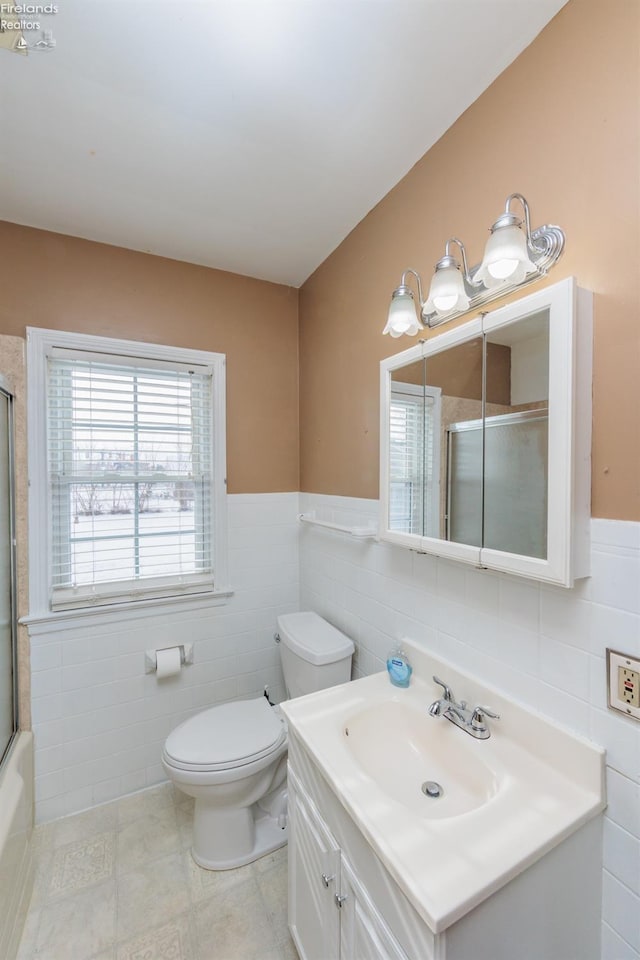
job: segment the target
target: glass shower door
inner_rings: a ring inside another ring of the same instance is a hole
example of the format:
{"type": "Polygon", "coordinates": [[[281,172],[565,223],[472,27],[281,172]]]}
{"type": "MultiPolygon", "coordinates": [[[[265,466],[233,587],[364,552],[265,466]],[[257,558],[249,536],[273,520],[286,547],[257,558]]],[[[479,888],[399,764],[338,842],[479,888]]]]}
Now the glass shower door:
{"type": "Polygon", "coordinates": [[[6,753],[17,727],[15,696],[15,561],[14,536],[13,494],[12,395],[0,385],[0,759],[6,753]]]}

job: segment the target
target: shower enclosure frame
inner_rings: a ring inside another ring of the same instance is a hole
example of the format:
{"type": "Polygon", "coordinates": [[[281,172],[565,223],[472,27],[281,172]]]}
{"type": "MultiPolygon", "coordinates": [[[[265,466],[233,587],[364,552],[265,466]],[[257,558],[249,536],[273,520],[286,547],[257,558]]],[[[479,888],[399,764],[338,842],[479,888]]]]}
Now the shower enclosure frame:
{"type": "Polygon", "coordinates": [[[0,743],[0,769],[4,763],[10,751],[19,729],[18,689],[17,636],[17,566],[16,543],[15,488],[14,402],[15,398],[5,378],[0,373],[0,394],[7,399],[7,456],[8,488],[9,555],[10,584],[9,588],[11,653],[10,664],[12,672],[11,692],[12,696],[12,722],[13,728],[6,744],[0,743]]]}

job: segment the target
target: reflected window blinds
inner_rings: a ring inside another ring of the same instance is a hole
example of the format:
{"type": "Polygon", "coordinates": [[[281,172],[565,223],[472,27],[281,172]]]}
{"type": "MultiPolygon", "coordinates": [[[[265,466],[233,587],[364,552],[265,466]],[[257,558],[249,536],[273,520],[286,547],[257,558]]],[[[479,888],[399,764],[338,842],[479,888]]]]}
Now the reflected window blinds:
{"type": "Polygon", "coordinates": [[[390,524],[395,531],[422,535],[427,533],[431,515],[437,510],[436,489],[439,480],[434,475],[434,454],[437,425],[439,421],[439,406],[437,398],[423,391],[414,392],[407,386],[392,391],[390,406],[390,524]]]}

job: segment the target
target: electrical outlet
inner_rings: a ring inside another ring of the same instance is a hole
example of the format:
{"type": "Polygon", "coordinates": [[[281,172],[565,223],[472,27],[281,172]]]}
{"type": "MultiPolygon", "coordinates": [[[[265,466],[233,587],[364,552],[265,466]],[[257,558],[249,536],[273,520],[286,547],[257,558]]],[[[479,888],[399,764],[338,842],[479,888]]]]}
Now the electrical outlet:
{"type": "Polygon", "coordinates": [[[618,698],[628,705],[636,707],[640,707],[640,686],[638,682],[640,679],[640,673],[626,667],[618,666],[618,698]]]}
{"type": "Polygon", "coordinates": [[[617,651],[607,649],[606,654],[607,660],[608,706],[619,711],[630,717],[640,720],[640,661],[617,651]]]}

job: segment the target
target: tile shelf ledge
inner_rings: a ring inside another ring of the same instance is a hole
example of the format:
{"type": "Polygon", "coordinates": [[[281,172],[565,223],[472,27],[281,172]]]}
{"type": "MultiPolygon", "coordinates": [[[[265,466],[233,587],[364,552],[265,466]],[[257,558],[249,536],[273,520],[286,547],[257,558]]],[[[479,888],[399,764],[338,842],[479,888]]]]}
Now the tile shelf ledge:
{"type": "Polygon", "coordinates": [[[356,525],[351,526],[340,524],[330,521],[317,519],[314,512],[298,513],[298,520],[302,523],[318,526],[338,532],[345,533],[357,539],[378,539],[378,531],[376,527],[356,525]]]}

